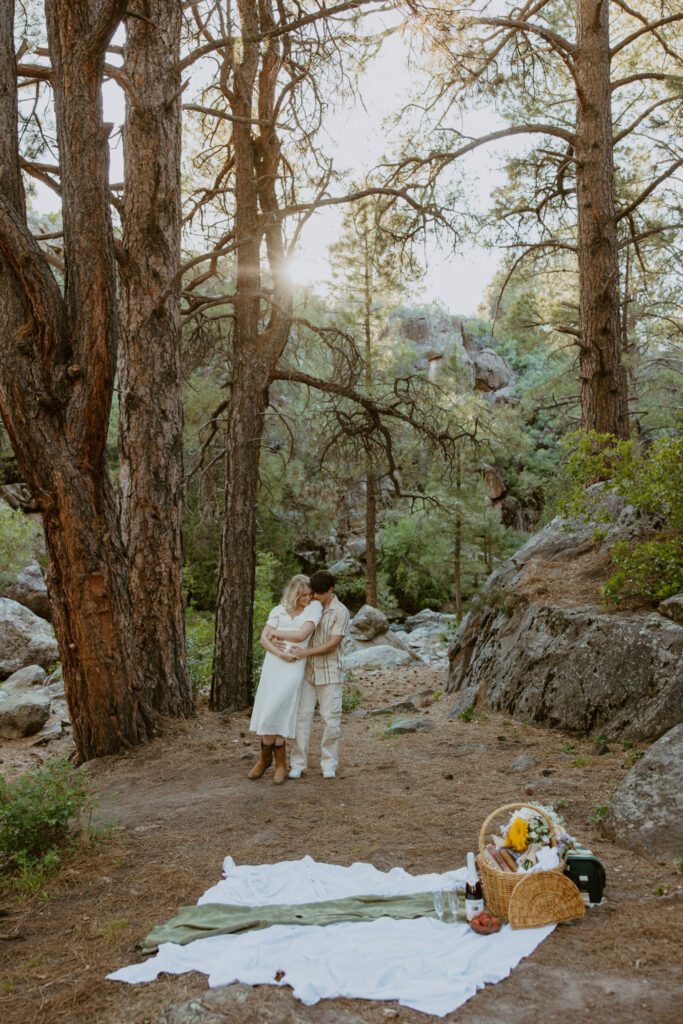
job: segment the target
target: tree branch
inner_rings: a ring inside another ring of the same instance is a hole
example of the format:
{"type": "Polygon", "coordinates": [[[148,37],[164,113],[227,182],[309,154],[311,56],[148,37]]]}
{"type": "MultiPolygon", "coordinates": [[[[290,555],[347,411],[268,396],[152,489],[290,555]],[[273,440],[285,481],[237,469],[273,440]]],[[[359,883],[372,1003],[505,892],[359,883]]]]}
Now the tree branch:
{"type": "Polygon", "coordinates": [[[633,212],[660,184],[674,173],[677,169],[683,165],[683,157],[676,161],[664,172],[647,187],[633,202],[616,213],[616,221],[619,221],[633,212]]]}
{"type": "Polygon", "coordinates": [[[683,12],[681,12],[645,25],[620,41],[610,50],[610,58],[627,46],[645,34],[654,32],[661,27],[679,21],[683,20],[683,12]]]}

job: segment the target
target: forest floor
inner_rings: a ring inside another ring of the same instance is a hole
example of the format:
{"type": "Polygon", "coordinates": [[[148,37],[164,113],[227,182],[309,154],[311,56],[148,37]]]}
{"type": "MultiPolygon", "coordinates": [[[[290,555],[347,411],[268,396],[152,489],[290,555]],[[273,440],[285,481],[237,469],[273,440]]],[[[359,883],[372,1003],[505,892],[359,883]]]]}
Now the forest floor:
{"type": "MultiPolygon", "coordinates": [[[[154,1024],[168,1006],[208,990],[205,975],[164,976],[149,984],[133,986],[104,980],[107,973],[138,959],[134,943],[220,879],[222,859],[229,853],[237,863],[268,863],[305,856],[344,865],[367,860],[385,871],[398,864],[413,874],[462,867],[468,850],[475,849],[482,820],[498,805],[533,797],[543,804],[562,799],[567,828],[603,861],[607,874],[606,901],[579,920],[557,928],[507,979],[482,991],[444,1020],[465,1024],[513,1024],[567,1015],[574,1024],[639,1024],[652,1018],[664,1024],[680,1021],[683,986],[679,968],[683,936],[683,878],[670,863],[650,861],[627,852],[603,838],[594,811],[605,804],[626,773],[633,751],[614,741],[604,756],[593,755],[594,741],[520,723],[497,714],[477,714],[470,722],[446,718],[452,699],[443,694],[421,713],[434,722],[434,731],[385,737],[386,717],[345,716],[342,729],[342,759],[337,780],[323,780],[316,765],[300,780],[273,787],[270,772],[258,783],[245,778],[256,752],[246,713],[232,715],[223,723],[202,705],[192,721],[168,723],[164,736],[128,755],[105,758],[85,766],[106,798],[97,815],[115,826],[108,839],[67,855],[62,875],[49,881],[43,898],[4,894],[0,922],[0,1019],[6,1024],[154,1024]],[[522,752],[537,762],[519,772],[509,767],[522,752]]],[[[391,1003],[338,999],[305,1008],[284,988],[262,985],[211,1020],[248,1024],[270,1021],[303,1024],[417,1024],[438,1019],[391,1003]]],[[[379,708],[418,691],[442,689],[445,670],[407,668],[370,674],[360,681],[365,708],[379,708]]],[[[29,748],[17,743],[0,746],[3,772],[29,748]]],[[[320,727],[316,717],[311,750],[319,750],[320,727]]]]}

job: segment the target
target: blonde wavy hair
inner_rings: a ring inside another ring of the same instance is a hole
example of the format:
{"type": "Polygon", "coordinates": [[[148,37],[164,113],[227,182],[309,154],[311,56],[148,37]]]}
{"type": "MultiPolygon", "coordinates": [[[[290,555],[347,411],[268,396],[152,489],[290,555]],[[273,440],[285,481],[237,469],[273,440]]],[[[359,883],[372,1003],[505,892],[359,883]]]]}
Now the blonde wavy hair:
{"type": "Polygon", "coordinates": [[[297,574],[289,580],[285,588],[283,596],[283,605],[290,616],[294,618],[297,604],[303,592],[311,587],[310,581],[309,577],[303,574],[297,574]]]}

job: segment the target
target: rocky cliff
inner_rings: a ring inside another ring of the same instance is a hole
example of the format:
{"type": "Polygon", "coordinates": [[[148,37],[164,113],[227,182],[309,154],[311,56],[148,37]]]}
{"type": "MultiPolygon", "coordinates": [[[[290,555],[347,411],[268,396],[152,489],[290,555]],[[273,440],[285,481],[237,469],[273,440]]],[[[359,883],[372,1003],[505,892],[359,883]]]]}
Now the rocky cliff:
{"type": "Polygon", "coordinates": [[[639,608],[607,610],[601,604],[600,587],[608,573],[607,544],[618,539],[632,539],[647,532],[650,525],[631,508],[609,497],[617,517],[601,547],[593,541],[596,523],[571,524],[556,518],[489,577],[480,601],[464,619],[449,648],[449,666],[446,690],[457,694],[452,715],[478,703],[519,718],[582,733],[602,733],[619,738],[657,739],[683,719],[683,627],[667,615],[668,609],[639,608]]]}

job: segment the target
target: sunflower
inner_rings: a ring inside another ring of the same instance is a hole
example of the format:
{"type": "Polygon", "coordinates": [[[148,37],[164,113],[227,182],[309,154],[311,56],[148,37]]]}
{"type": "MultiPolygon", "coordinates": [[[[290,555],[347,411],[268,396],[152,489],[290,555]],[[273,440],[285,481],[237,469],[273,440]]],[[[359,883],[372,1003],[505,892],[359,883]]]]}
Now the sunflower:
{"type": "Polygon", "coordinates": [[[515,817],[512,822],[506,834],[506,844],[518,852],[525,850],[528,844],[529,834],[529,828],[528,823],[519,817],[515,817]]]}

